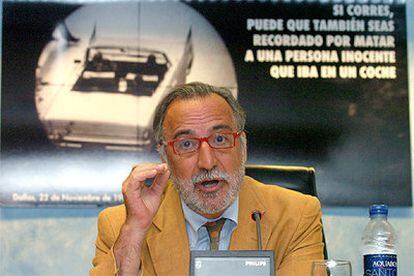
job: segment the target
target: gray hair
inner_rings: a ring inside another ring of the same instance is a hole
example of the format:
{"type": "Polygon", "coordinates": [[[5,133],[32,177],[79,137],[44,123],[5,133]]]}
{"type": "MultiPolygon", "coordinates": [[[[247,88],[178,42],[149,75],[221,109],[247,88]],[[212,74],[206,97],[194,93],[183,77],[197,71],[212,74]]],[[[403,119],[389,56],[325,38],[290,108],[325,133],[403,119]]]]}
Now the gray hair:
{"type": "Polygon", "coordinates": [[[243,109],[231,93],[229,89],[222,87],[217,87],[199,82],[193,82],[191,83],[185,84],[174,88],[167,96],[163,98],[156,108],[153,123],[153,129],[156,143],[159,144],[163,141],[163,124],[168,106],[175,100],[178,99],[185,100],[197,98],[203,98],[213,94],[216,94],[224,98],[231,108],[237,125],[238,131],[244,131],[246,116],[243,109]]]}

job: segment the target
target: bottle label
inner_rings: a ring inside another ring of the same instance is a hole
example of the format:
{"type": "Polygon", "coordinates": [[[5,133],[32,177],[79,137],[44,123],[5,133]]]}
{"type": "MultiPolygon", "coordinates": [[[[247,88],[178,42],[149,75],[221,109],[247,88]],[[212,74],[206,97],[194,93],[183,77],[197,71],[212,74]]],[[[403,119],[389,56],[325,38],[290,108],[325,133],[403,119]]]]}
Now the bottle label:
{"type": "Polygon", "coordinates": [[[393,254],[369,254],[364,256],[364,276],[397,276],[397,255],[393,254]]]}

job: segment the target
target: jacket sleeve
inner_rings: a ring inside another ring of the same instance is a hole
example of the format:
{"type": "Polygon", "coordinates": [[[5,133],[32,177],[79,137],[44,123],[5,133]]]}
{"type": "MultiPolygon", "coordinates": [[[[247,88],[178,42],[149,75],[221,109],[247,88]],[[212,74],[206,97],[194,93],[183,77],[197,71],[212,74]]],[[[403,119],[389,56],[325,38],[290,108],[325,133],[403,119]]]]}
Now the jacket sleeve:
{"type": "Polygon", "coordinates": [[[311,275],[312,260],[317,260],[324,259],[323,250],[324,245],[322,241],[322,234],[321,207],[318,199],[315,197],[306,196],[307,199],[299,215],[300,217],[297,227],[292,236],[285,254],[279,268],[277,268],[276,275],[284,276],[305,275],[311,275]]]}
{"type": "Polygon", "coordinates": [[[116,275],[117,271],[115,259],[113,252],[113,247],[116,240],[116,236],[109,220],[104,210],[99,214],[98,221],[98,233],[97,238],[95,244],[95,255],[92,262],[93,267],[90,271],[90,276],[104,276],[109,275],[113,276],[116,275]]]}

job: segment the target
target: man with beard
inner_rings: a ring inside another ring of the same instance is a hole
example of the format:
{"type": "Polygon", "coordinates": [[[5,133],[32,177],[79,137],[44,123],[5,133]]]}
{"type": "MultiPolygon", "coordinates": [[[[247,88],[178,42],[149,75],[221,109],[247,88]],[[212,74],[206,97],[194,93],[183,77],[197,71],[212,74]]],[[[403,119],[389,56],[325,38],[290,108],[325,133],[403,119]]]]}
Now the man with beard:
{"type": "Polygon", "coordinates": [[[276,275],[310,275],[311,261],[315,259],[323,259],[323,248],[320,204],[316,198],[275,186],[265,185],[243,175],[246,158],[245,114],[241,107],[228,90],[201,83],[191,83],[176,88],[161,101],[156,110],[153,126],[155,138],[163,163],[136,165],[124,182],[122,188],[124,205],[106,209],[99,215],[95,257],[90,275],[189,275],[189,250],[257,250],[256,224],[251,218],[252,210],[262,212],[262,243],[265,250],[275,250],[276,275]],[[209,221],[221,228],[219,236],[210,236],[206,225],[209,221]],[[150,187],[144,183],[153,178],[150,187]]]}

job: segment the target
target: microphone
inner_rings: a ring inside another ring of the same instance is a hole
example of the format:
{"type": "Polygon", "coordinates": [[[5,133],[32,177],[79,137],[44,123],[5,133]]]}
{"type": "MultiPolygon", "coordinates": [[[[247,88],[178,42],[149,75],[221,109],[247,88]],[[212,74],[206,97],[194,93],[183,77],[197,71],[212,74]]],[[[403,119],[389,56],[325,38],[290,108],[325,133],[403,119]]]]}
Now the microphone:
{"type": "Polygon", "coordinates": [[[262,217],[262,213],[260,211],[256,210],[252,212],[251,217],[256,223],[257,236],[258,250],[262,250],[262,245],[261,232],[261,228],[260,221],[262,217]]]}

